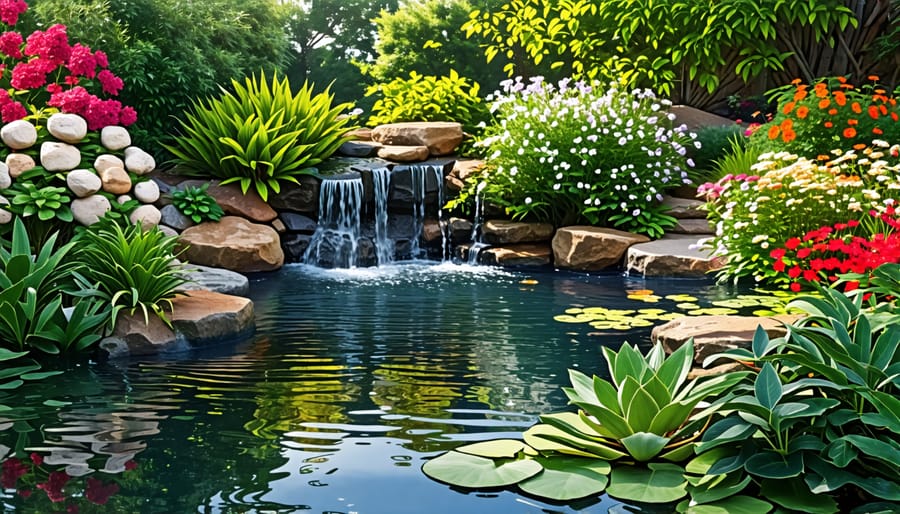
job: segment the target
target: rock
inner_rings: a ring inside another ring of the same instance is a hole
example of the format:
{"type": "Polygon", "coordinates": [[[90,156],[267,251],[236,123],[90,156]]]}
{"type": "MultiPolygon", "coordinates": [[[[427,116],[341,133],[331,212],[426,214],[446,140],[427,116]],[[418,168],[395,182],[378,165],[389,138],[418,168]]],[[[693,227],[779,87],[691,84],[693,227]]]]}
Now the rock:
{"type": "Polygon", "coordinates": [[[129,314],[125,311],[120,311],[111,337],[103,339],[99,344],[101,348],[105,350],[110,358],[118,358],[130,356],[151,355],[176,351],[182,351],[188,349],[185,340],[177,337],[173,329],[166,325],[158,316],[151,312],[146,321],[142,312],[139,308],[135,313],[129,314]]]}
{"type": "Polygon", "coordinates": [[[275,220],[274,220],[270,223],[273,229],[274,229],[280,234],[287,232],[287,229],[285,225],[281,220],[276,218],[275,220]]]}
{"type": "Polygon", "coordinates": [[[479,261],[483,264],[519,267],[528,266],[546,266],[551,264],[552,251],[550,245],[546,244],[532,243],[526,243],[522,244],[517,244],[500,247],[493,247],[483,250],[479,256],[479,261]]]}
{"type": "Polygon", "coordinates": [[[529,242],[535,242],[550,241],[553,237],[554,233],[554,229],[552,225],[547,223],[537,223],[521,222],[502,220],[489,220],[483,226],[483,238],[485,242],[494,245],[502,245],[529,242]]]}
{"type": "Polygon", "coordinates": [[[102,146],[111,151],[120,151],[130,146],[132,142],[130,134],[126,128],[119,126],[107,126],[103,128],[102,127],[100,137],[102,146]]]}
{"type": "Polygon", "coordinates": [[[157,227],[165,236],[170,237],[178,237],[180,232],[168,226],[160,224],[157,227]]]}
{"type": "Polygon", "coordinates": [[[309,217],[300,214],[288,212],[282,212],[279,216],[288,231],[295,232],[309,233],[310,234],[314,233],[317,227],[317,222],[309,217]]]}
{"type": "Polygon", "coordinates": [[[692,107],[685,105],[675,105],[670,107],[670,112],[675,114],[676,118],[674,122],[675,127],[684,123],[690,131],[695,131],[701,128],[711,126],[724,126],[736,124],[733,120],[692,107]]]}
{"type": "Polygon", "coordinates": [[[318,209],[320,182],[315,177],[307,175],[301,175],[298,179],[299,185],[288,183],[282,186],[281,192],[277,194],[269,196],[269,206],[279,211],[288,211],[312,213],[316,213],[318,209]]]}
{"type": "Polygon", "coordinates": [[[152,172],[156,166],[155,160],[152,155],[139,148],[134,146],[130,146],[123,151],[125,156],[124,163],[127,170],[138,175],[143,175],[152,172]]]}
{"type": "Polygon", "coordinates": [[[451,240],[456,244],[471,241],[473,223],[466,219],[454,217],[451,217],[449,221],[449,231],[451,240]]]}
{"type": "Polygon", "coordinates": [[[675,351],[690,338],[694,338],[695,362],[701,365],[708,356],[736,348],[749,348],[758,325],[762,326],[770,338],[782,337],[786,332],[783,323],[789,324],[799,318],[795,315],[785,315],[769,317],[739,316],[705,316],[688,316],[671,321],[653,328],[651,334],[651,343],[660,342],[668,353],[675,351]]]}
{"type": "Polygon", "coordinates": [[[398,162],[418,162],[426,160],[430,154],[427,146],[401,146],[393,145],[391,146],[384,146],[378,150],[378,157],[386,160],[398,162]]]}
{"type": "Polygon", "coordinates": [[[66,177],[67,185],[76,197],[83,198],[97,193],[102,187],[102,183],[99,176],[87,169],[75,169],[68,173],[66,177]]]}
{"type": "Polygon", "coordinates": [[[57,139],[66,143],[74,144],[80,142],[86,137],[88,128],[86,120],[77,114],[61,113],[55,113],[48,118],[47,125],[47,129],[50,134],[57,139]]]}
{"type": "Polygon", "coordinates": [[[254,313],[253,304],[248,298],[199,289],[186,292],[186,296],[179,296],[173,300],[173,307],[169,318],[176,331],[193,345],[211,341],[220,341],[248,334],[254,327],[254,313]]]}
{"type": "Polygon", "coordinates": [[[372,130],[372,139],[377,142],[393,146],[423,146],[427,147],[429,154],[437,156],[451,154],[463,140],[463,132],[461,124],[454,122],[406,122],[381,125],[372,130]]]}
{"type": "Polygon", "coordinates": [[[699,277],[721,268],[725,264],[724,258],[711,256],[710,251],[691,248],[699,244],[698,238],[694,236],[668,234],[659,240],[636,244],[627,249],[626,266],[627,272],[650,276],[699,277]]]}
{"type": "MultiPolygon", "coordinates": [[[[12,221],[13,217],[12,213],[6,209],[0,208],[0,225],[4,225],[9,223],[12,221]]],[[[9,201],[4,197],[0,195],[0,205],[10,205],[9,201]]]]}
{"type": "Polygon", "coordinates": [[[7,165],[9,174],[13,179],[18,178],[21,174],[34,168],[36,164],[33,158],[27,154],[15,153],[11,153],[6,156],[5,164],[7,165]]]}
{"type": "Polygon", "coordinates": [[[9,172],[8,166],[4,163],[0,161],[0,190],[6,189],[10,187],[12,183],[12,178],[9,172]]]}
{"type": "Polygon", "coordinates": [[[430,243],[442,240],[443,235],[439,221],[434,219],[426,219],[423,224],[422,237],[426,243],[430,243]]]}
{"type": "Polygon", "coordinates": [[[707,368],[699,367],[693,367],[687,376],[687,380],[693,380],[705,377],[715,377],[727,373],[731,373],[748,369],[743,364],[736,362],[731,362],[707,368]]]}
{"type": "Polygon", "coordinates": [[[134,195],[137,200],[143,203],[148,204],[156,202],[160,196],[160,191],[158,186],[155,181],[151,180],[140,182],[134,185],[133,192],[134,195]]]}
{"type": "Polygon", "coordinates": [[[669,232],[675,234],[710,235],[714,234],[715,230],[708,220],[704,219],[679,219],[674,227],[669,232]]]}
{"type": "Polygon", "coordinates": [[[125,164],[123,160],[116,156],[111,154],[101,154],[95,159],[94,168],[99,174],[108,169],[115,167],[125,169],[125,164]]]}
{"type": "Polygon", "coordinates": [[[208,192],[217,202],[226,214],[237,215],[261,223],[268,223],[277,217],[277,212],[264,201],[260,197],[254,190],[248,190],[247,194],[243,193],[239,185],[235,184],[220,185],[216,184],[209,187],[208,192]]]}
{"type": "Polygon", "coordinates": [[[41,144],[40,153],[40,161],[42,166],[48,171],[68,171],[76,168],[80,165],[81,159],[81,154],[77,147],[66,143],[54,142],[45,142],[41,144]]]}
{"type": "Polygon", "coordinates": [[[308,234],[292,234],[285,237],[281,240],[282,247],[285,254],[285,258],[286,262],[302,262],[303,258],[312,238],[312,236],[308,234]]]}
{"type": "Polygon", "coordinates": [[[173,205],[171,204],[163,206],[161,210],[161,222],[162,224],[178,230],[183,230],[195,225],[196,223],[190,218],[184,215],[173,205]]]}
{"type": "Polygon", "coordinates": [[[555,263],[556,267],[586,271],[599,270],[617,264],[622,258],[628,247],[634,244],[648,242],[649,238],[645,236],[608,228],[602,228],[587,226],[571,226],[558,229],[552,240],[552,245],[555,263]]]}
{"type": "Polygon", "coordinates": [[[0,130],[0,137],[5,145],[14,150],[20,150],[29,148],[37,142],[38,135],[35,126],[26,120],[15,120],[3,126],[0,130]]]}
{"type": "Polygon", "coordinates": [[[153,205],[145,204],[137,207],[131,214],[129,218],[132,223],[136,224],[140,223],[143,229],[147,230],[160,224],[161,218],[161,211],[153,205]]]}
{"type": "Polygon", "coordinates": [[[106,197],[96,194],[83,198],[77,198],[72,201],[71,206],[72,213],[75,220],[83,225],[89,226],[96,222],[107,212],[112,208],[109,201],[106,197]]]}
{"type": "Polygon", "coordinates": [[[469,159],[465,160],[457,160],[454,164],[451,174],[459,178],[460,180],[465,181],[470,177],[479,173],[484,167],[484,161],[475,159],[469,159]]]}
{"type": "Polygon", "coordinates": [[[677,219],[706,219],[707,213],[704,208],[705,202],[694,199],[680,198],[669,196],[664,196],[662,205],[670,209],[665,213],[677,219]]]}
{"type": "Polygon", "coordinates": [[[352,138],[356,141],[372,141],[372,129],[367,127],[359,127],[348,132],[347,135],[352,138]]]}
{"type": "Polygon", "coordinates": [[[110,167],[99,172],[99,176],[102,182],[102,189],[107,192],[117,195],[126,194],[132,191],[132,181],[125,169],[117,167],[110,167]]]}
{"type": "Polygon", "coordinates": [[[379,149],[383,146],[379,143],[369,142],[349,141],[344,143],[338,148],[337,153],[340,155],[351,157],[371,157],[376,155],[379,149]]]}
{"type": "Polygon", "coordinates": [[[180,236],[180,244],[188,247],[183,255],[190,262],[208,266],[219,267],[239,272],[251,272],[272,271],[280,268],[284,261],[284,254],[280,246],[279,237],[276,231],[268,226],[252,223],[242,218],[234,216],[224,216],[218,223],[206,222],[186,229],[180,236]]]}
{"type": "Polygon", "coordinates": [[[116,202],[121,205],[125,204],[133,199],[130,195],[124,194],[120,195],[116,198],[116,202]]]}

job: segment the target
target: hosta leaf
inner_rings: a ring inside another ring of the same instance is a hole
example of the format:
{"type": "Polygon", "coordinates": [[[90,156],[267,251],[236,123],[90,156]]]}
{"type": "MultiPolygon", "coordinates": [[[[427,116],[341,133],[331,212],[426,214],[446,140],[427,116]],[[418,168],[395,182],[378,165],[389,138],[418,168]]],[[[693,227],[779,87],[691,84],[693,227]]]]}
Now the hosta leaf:
{"type": "Polygon", "coordinates": [[[614,468],[610,476],[610,484],[607,489],[608,495],[624,500],[651,503],[667,503],[677,501],[684,497],[687,493],[686,488],[687,482],[683,476],[684,471],[682,467],[672,464],[649,463],[647,467],[631,466],[622,466],[614,468]]]}
{"type": "Polygon", "coordinates": [[[425,462],[422,470],[430,478],[456,486],[477,489],[500,487],[515,484],[540,473],[543,468],[537,461],[530,459],[497,462],[486,458],[451,451],[425,462]]]}

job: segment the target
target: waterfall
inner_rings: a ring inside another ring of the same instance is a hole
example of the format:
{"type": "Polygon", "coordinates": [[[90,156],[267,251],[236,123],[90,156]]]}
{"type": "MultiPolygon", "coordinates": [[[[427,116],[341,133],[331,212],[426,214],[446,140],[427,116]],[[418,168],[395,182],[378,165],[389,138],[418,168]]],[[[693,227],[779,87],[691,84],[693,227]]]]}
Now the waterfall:
{"type": "Polygon", "coordinates": [[[387,168],[384,167],[372,169],[372,173],[374,188],[375,206],[375,247],[377,260],[377,264],[380,266],[393,262],[394,258],[394,242],[388,235],[388,196],[390,188],[390,178],[391,170],[387,168]]]}
{"type": "Polygon", "coordinates": [[[320,188],[318,225],[303,259],[305,263],[323,267],[353,268],[357,266],[358,258],[358,244],[360,236],[360,216],[363,194],[363,183],[361,178],[349,179],[323,179],[320,188]]]}
{"type": "Polygon", "coordinates": [[[489,245],[482,241],[482,229],[484,214],[484,206],[481,200],[481,187],[476,191],[475,200],[475,206],[472,230],[470,238],[472,242],[468,250],[467,260],[467,264],[473,265],[477,265],[481,251],[489,245]]]}
{"type": "Polygon", "coordinates": [[[449,260],[449,228],[444,220],[443,206],[445,202],[444,187],[443,167],[436,165],[414,165],[410,168],[413,200],[413,214],[414,234],[418,234],[410,241],[410,250],[411,258],[415,259],[423,257],[423,251],[420,247],[419,240],[423,231],[425,219],[426,195],[429,176],[434,178],[436,184],[438,207],[437,215],[442,237],[441,251],[443,261],[449,260]]]}

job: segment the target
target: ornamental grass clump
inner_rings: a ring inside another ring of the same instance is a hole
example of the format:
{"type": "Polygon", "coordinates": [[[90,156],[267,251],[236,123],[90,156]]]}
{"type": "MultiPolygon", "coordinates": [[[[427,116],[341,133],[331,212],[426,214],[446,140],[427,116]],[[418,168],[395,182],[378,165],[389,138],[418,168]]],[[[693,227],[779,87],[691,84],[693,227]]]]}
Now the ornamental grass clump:
{"type": "Polygon", "coordinates": [[[504,81],[502,92],[494,96],[491,108],[496,120],[485,131],[485,137],[476,145],[484,148],[489,172],[484,178],[483,195],[486,200],[502,206],[515,218],[529,218],[561,226],[579,222],[620,228],[659,237],[675,220],[665,214],[660,202],[665,189],[691,183],[689,175],[693,163],[686,155],[688,146],[700,146],[684,126],[673,127],[674,115],[665,112],[671,102],[658,98],[649,90],[625,91],[613,84],[605,91],[599,84],[571,83],[565,79],[555,86],[536,76],[526,83],[520,79],[504,81]]]}
{"type": "Polygon", "coordinates": [[[244,84],[232,80],[233,93],[223,88],[221,97],[195,101],[192,110],[180,124],[183,133],[167,149],[173,154],[182,174],[222,179],[222,184],[238,183],[245,195],[252,186],[263,200],[267,200],[269,192],[279,193],[284,182],[299,184],[297,176],[315,173],[315,166],[333,154],[341,144],[349,140],[348,131],[352,129],[352,118],[342,115],[352,104],[332,105],[333,95],[327,90],[313,95],[313,86],[306,82],[295,95],[286,77],[280,80],[275,76],[269,81],[261,74],[246,79],[244,84]]]}
{"type": "Polygon", "coordinates": [[[751,144],[765,151],[786,151],[810,158],[829,159],[834,148],[862,150],[876,138],[893,142],[900,140],[900,112],[895,98],[883,87],[879,85],[877,76],[869,76],[871,82],[858,88],[848,82],[845,77],[823,77],[812,88],[798,79],[788,85],[773,91],[772,97],[778,102],[779,108],[773,120],[752,135],[751,144]]]}
{"type": "Polygon", "coordinates": [[[715,183],[704,184],[697,191],[707,199],[709,218],[717,229],[711,243],[717,255],[727,256],[728,263],[720,272],[720,278],[737,280],[743,277],[752,277],[755,281],[784,282],[770,252],[792,238],[824,226],[861,220],[870,210],[883,208],[885,203],[898,196],[900,185],[900,146],[889,147],[885,141],[876,140],[873,145],[862,150],[835,151],[829,161],[817,161],[784,152],[763,154],[750,171],[753,175],[729,175],[715,183]]]}

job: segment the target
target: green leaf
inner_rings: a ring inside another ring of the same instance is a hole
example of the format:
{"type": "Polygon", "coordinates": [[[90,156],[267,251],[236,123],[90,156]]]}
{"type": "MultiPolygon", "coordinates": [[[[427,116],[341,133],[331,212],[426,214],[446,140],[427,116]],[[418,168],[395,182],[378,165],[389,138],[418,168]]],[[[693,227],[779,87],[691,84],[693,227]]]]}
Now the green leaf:
{"type": "Polygon", "coordinates": [[[669,442],[669,438],[646,432],[638,432],[620,440],[632,457],[638,461],[647,461],[657,456],[669,442]]]}
{"type": "Polygon", "coordinates": [[[543,468],[537,461],[530,459],[507,461],[498,463],[490,459],[461,453],[454,451],[450,451],[426,462],[421,470],[430,478],[456,486],[477,489],[502,487],[518,483],[541,472],[543,468]]]}
{"type": "Polygon", "coordinates": [[[455,451],[471,455],[479,456],[493,459],[506,458],[514,458],[521,452],[526,451],[526,446],[522,441],[510,439],[498,439],[496,440],[486,441],[462,446],[454,449],[455,451]]]}
{"type": "Polygon", "coordinates": [[[744,466],[747,472],[764,478],[781,479],[795,477],[801,474],[804,468],[802,455],[799,453],[793,453],[783,456],[772,451],[765,451],[756,454],[747,459],[744,466]]]}
{"type": "Polygon", "coordinates": [[[755,383],[755,395],[760,404],[768,410],[772,410],[782,396],[782,385],[777,373],[771,363],[766,362],[759,373],[755,383]]]}
{"type": "Polygon", "coordinates": [[[711,503],[687,506],[679,511],[688,514],[766,514],[771,511],[773,505],[763,500],[746,496],[734,496],[711,503]]]}
{"type": "Polygon", "coordinates": [[[622,466],[614,468],[610,476],[610,483],[607,489],[608,495],[624,500],[651,503],[667,503],[679,500],[687,494],[686,490],[687,482],[683,477],[684,469],[679,466],[672,464],[649,463],[646,468],[635,466],[622,466]]]}
{"type": "Polygon", "coordinates": [[[608,482],[608,475],[611,468],[607,462],[593,459],[564,457],[537,458],[543,469],[541,473],[518,484],[519,488],[529,494],[558,501],[567,501],[598,494],[604,491],[608,482]]]}
{"type": "Polygon", "coordinates": [[[831,514],[839,511],[834,499],[826,495],[812,493],[802,479],[791,479],[789,480],[762,480],[760,490],[761,496],[785,508],[812,514],[831,514]]]}

